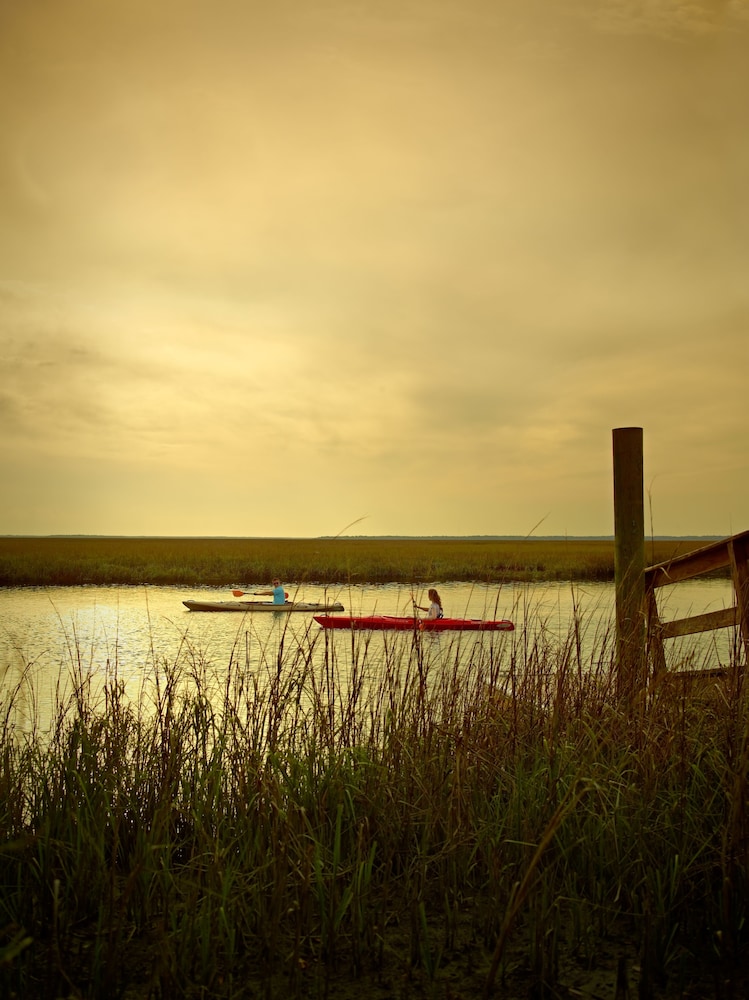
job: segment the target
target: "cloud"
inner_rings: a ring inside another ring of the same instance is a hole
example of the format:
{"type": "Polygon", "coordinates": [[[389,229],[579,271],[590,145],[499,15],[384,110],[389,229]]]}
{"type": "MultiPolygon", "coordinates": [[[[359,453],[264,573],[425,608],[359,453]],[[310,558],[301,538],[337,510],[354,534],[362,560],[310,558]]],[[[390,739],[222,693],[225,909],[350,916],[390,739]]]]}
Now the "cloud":
{"type": "MultiPolygon", "coordinates": [[[[594,533],[609,525],[609,437],[612,426],[645,425],[653,466],[677,471],[683,459],[718,470],[724,494],[746,495],[740,375],[746,361],[747,210],[744,189],[749,157],[745,5],[585,3],[503,5],[469,2],[220,4],[117,4],[15,5],[0,36],[0,109],[4,123],[0,166],[0,338],[5,457],[24,482],[39,480],[30,457],[66,482],[74,512],[75,482],[101,505],[85,508],[100,527],[121,518],[147,532],[163,526],[163,499],[155,499],[151,530],[144,497],[183,496],[182,531],[211,517],[209,490],[251,496],[241,524],[254,515],[261,532],[311,530],[334,508],[336,524],[368,511],[374,532],[524,530],[556,504],[547,526],[594,533]],[[267,494],[283,496],[269,513],[267,494]]],[[[664,517],[681,520],[685,493],[673,490],[664,517]]],[[[7,496],[13,524],[24,522],[23,503],[7,496]]]]}
{"type": "Polygon", "coordinates": [[[643,3],[633,4],[628,0],[600,0],[594,3],[583,2],[577,9],[591,19],[600,30],[630,34],[661,35],[671,38],[681,35],[712,35],[722,30],[737,30],[749,20],[749,6],[745,0],[647,0],[643,3]]]}

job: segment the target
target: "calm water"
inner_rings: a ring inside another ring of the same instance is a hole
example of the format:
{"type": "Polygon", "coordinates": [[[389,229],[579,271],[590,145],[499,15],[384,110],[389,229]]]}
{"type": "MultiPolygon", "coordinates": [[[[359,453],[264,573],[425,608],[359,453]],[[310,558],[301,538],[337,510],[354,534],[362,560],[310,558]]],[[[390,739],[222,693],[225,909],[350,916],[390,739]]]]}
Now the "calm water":
{"type": "MultiPolygon", "coordinates": [[[[129,697],[140,701],[152,697],[153,687],[169,668],[179,664],[186,681],[211,678],[218,683],[231,671],[253,676],[256,685],[276,671],[279,663],[303,656],[314,662],[332,644],[343,675],[365,654],[369,669],[375,671],[399,646],[406,657],[413,639],[412,634],[374,633],[325,633],[307,613],[217,614],[188,612],[181,602],[187,599],[232,600],[229,590],[133,587],[22,588],[0,590],[0,706],[12,704],[15,723],[21,729],[48,724],[58,706],[83,680],[95,691],[115,677],[123,683],[129,697]]],[[[489,586],[454,583],[439,586],[448,617],[511,618],[517,624],[515,633],[448,633],[424,638],[424,656],[434,665],[462,660],[468,665],[476,655],[505,655],[514,643],[526,641],[529,634],[542,637],[546,649],[566,643],[575,617],[581,624],[583,656],[592,658],[613,634],[614,590],[611,584],[549,584],[489,586]]],[[[348,614],[411,613],[412,591],[401,584],[352,588],[289,590],[299,601],[341,600],[348,614]]],[[[659,592],[661,618],[671,619],[733,605],[731,581],[689,581],[659,592]]],[[[670,666],[728,663],[735,638],[732,629],[670,642],[666,648],[670,666]]],[[[420,604],[427,604],[425,587],[413,593],[420,604]]]]}

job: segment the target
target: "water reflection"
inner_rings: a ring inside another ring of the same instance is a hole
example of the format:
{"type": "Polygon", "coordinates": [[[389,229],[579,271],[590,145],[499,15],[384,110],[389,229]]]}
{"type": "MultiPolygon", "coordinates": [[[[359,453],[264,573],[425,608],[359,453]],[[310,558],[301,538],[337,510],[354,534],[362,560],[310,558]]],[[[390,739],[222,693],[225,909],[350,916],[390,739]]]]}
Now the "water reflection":
{"type": "MultiPolygon", "coordinates": [[[[158,699],[165,678],[179,676],[181,684],[227,697],[226,684],[260,698],[279,688],[281,674],[294,670],[313,686],[323,678],[340,709],[354,686],[360,694],[385,671],[421,669],[434,685],[478,666],[501,670],[511,655],[521,660],[540,644],[553,661],[554,655],[574,656],[581,669],[591,667],[610,651],[613,632],[614,588],[607,584],[550,584],[489,586],[457,583],[439,584],[447,616],[477,618],[510,618],[517,624],[515,633],[445,633],[439,634],[323,632],[308,613],[217,614],[188,612],[181,603],[187,599],[226,600],[226,592],[208,588],[186,590],[172,587],[93,587],[1,589],[0,595],[0,707],[18,729],[46,728],[64,704],[84,688],[93,705],[105,698],[107,684],[116,680],[129,698],[145,710],[158,699]]],[[[413,600],[423,603],[426,589],[387,585],[333,589],[308,588],[292,596],[302,600],[339,600],[351,614],[410,614],[413,600]]],[[[733,605],[731,581],[688,581],[658,592],[661,618],[673,619],[733,605]]],[[[671,641],[667,649],[668,666],[730,663],[736,630],[725,630],[671,641]]]]}

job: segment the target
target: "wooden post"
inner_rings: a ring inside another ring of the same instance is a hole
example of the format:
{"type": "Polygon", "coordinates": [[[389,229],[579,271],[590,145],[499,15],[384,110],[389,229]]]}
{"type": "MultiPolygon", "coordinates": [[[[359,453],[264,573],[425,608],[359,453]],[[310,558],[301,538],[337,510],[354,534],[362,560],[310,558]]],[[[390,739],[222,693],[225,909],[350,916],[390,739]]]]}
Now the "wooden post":
{"type": "Polygon", "coordinates": [[[741,635],[743,640],[745,661],[749,664],[749,539],[745,533],[730,539],[728,545],[731,570],[736,602],[737,614],[741,635]]]}
{"type": "Polygon", "coordinates": [[[624,696],[634,697],[644,689],[646,678],[646,662],[644,587],[645,551],[643,485],[643,432],[641,427],[613,429],[613,462],[615,541],[615,592],[619,690],[624,696]]]}

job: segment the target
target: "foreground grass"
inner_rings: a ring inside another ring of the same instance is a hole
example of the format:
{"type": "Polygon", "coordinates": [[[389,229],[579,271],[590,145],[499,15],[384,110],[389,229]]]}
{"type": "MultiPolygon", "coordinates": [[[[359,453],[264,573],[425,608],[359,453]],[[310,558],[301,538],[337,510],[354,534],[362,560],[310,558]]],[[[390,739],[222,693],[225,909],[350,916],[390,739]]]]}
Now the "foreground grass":
{"type": "MultiPolygon", "coordinates": [[[[501,582],[551,580],[612,580],[614,576],[614,543],[610,540],[581,540],[365,539],[352,538],[320,539],[87,538],[0,538],[0,586],[111,584],[145,584],[207,586],[267,584],[275,575],[287,582],[322,584],[448,581],[501,582]]],[[[702,539],[648,542],[646,560],[652,565],[705,545],[702,539]]]]}
{"type": "Polygon", "coordinates": [[[164,665],[150,703],[129,703],[116,679],[97,697],[84,670],[74,669],[75,694],[59,708],[52,733],[14,733],[12,694],[5,697],[0,745],[0,992],[4,997],[397,997],[612,997],[741,996],[749,911],[749,710],[741,673],[735,668],[700,694],[663,686],[635,708],[617,702],[606,636],[588,662],[579,661],[579,622],[561,646],[552,644],[542,624],[527,624],[511,636],[474,645],[468,670],[458,653],[432,661],[428,636],[384,641],[384,661],[371,664],[367,635],[334,638],[317,632],[280,648],[262,664],[230,666],[218,692],[196,666],[164,665]]]}

